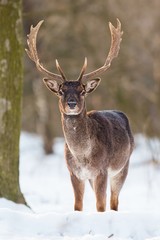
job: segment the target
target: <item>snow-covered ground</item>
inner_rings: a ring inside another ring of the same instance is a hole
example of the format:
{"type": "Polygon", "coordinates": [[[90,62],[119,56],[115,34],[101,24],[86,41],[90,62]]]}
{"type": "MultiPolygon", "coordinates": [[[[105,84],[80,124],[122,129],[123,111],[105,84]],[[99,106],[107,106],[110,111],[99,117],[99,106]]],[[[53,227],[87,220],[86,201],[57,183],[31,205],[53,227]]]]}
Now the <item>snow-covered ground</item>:
{"type": "MultiPolygon", "coordinates": [[[[43,151],[41,138],[36,135],[26,133],[22,133],[21,137],[20,152],[20,181],[21,189],[31,210],[23,205],[19,205],[5,199],[0,199],[0,240],[95,240],[129,240],[160,239],[160,166],[156,165],[156,160],[160,160],[160,142],[155,139],[148,141],[141,135],[136,135],[136,147],[132,156],[129,174],[125,184],[121,192],[120,197],[119,212],[110,211],[108,206],[106,213],[97,213],[95,207],[95,197],[88,183],[86,186],[84,202],[84,212],[73,212],[73,193],[67,168],[66,169],[63,153],[63,139],[57,139],[54,147],[55,155],[45,156],[43,151]],[[155,164],[151,163],[152,158],[155,160],[155,164]]],[[[108,189],[108,199],[109,197],[109,187],[108,189]]]]}

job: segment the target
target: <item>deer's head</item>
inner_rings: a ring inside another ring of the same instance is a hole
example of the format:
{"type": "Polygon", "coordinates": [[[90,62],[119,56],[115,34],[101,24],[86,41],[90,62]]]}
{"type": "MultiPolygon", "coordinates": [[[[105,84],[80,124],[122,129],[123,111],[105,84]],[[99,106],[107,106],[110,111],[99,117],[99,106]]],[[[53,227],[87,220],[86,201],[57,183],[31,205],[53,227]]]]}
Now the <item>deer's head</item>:
{"type": "Polygon", "coordinates": [[[30,33],[27,40],[29,50],[26,49],[28,56],[35,62],[37,69],[43,73],[47,76],[43,80],[48,89],[54,93],[59,97],[59,102],[61,111],[65,114],[70,115],[77,115],[81,113],[84,107],[85,96],[94,91],[99,84],[101,80],[97,76],[106,71],[110,66],[113,58],[117,57],[120,47],[121,37],[123,33],[121,30],[121,23],[117,18],[117,29],[110,23],[109,24],[111,35],[111,45],[109,53],[103,66],[89,73],[85,74],[85,72],[87,65],[87,57],[85,60],[79,76],[76,80],[68,80],[65,75],[57,60],[56,61],[56,66],[59,74],[53,73],[44,68],[42,64],[39,61],[36,45],[37,34],[41,25],[44,21],[40,21],[35,27],[31,26],[30,33]]]}

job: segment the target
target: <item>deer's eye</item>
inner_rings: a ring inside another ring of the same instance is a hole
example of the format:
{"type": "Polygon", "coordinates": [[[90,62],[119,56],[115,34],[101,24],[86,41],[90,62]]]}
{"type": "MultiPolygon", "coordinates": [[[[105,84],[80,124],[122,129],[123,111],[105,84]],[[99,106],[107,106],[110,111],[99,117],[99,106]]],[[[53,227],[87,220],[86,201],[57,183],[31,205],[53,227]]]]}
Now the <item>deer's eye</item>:
{"type": "Polygon", "coordinates": [[[58,92],[61,97],[64,93],[62,89],[60,89],[59,92],[58,92]]]}

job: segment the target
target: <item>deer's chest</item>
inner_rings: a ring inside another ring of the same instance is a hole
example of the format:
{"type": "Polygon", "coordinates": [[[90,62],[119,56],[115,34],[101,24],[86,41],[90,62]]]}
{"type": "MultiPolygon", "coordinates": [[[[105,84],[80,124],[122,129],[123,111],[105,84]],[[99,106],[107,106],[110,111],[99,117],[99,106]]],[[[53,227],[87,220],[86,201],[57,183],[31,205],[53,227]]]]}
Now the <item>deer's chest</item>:
{"type": "Polygon", "coordinates": [[[77,177],[82,180],[92,179],[94,176],[95,175],[93,170],[90,169],[86,167],[82,167],[84,168],[80,168],[75,171],[77,177]]]}
{"type": "Polygon", "coordinates": [[[82,166],[82,165],[78,167],[75,169],[74,168],[74,173],[77,177],[78,178],[82,180],[91,180],[95,178],[96,178],[97,174],[98,176],[99,170],[93,167],[88,165],[87,163],[85,166],[82,166]]]}
{"type": "Polygon", "coordinates": [[[68,164],[69,169],[74,173],[77,177],[78,178],[82,180],[92,179],[96,178],[100,171],[102,171],[100,162],[97,162],[97,157],[96,159],[94,158],[92,148],[91,150],[89,146],[88,148],[81,149],[81,150],[78,155],[78,151],[75,152],[75,154],[70,152],[69,148],[68,150],[69,154],[66,159],[68,164]]]}

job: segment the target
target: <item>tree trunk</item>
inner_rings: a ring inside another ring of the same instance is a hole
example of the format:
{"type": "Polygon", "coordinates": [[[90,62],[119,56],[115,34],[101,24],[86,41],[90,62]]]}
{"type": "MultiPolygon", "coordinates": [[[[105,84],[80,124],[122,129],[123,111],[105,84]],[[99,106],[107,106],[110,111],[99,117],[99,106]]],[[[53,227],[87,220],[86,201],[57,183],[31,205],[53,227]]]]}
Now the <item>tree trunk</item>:
{"type": "Polygon", "coordinates": [[[23,72],[22,55],[22,19],[21,0],[0,0],[0,197],[3,197],[18,203],[25,203],[23,196],[20,191],[19,182],[19,142],[21,119],[21,107],[22,85],[23,72]]]}

